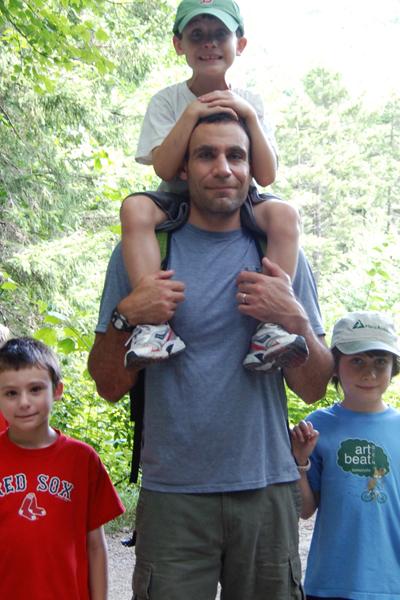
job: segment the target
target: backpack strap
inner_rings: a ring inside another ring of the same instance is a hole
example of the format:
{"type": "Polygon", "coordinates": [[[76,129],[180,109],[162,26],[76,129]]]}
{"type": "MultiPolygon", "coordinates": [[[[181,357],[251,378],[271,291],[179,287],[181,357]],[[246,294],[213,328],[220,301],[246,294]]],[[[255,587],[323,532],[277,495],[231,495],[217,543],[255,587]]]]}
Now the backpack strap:
{"type": "Polygon", "coordinates": [[[251,233],[254,239],[256,246],[260,259],[261,260],[266,254],[267,244],[267,240],[265,236],[257,235],[255,232],[251,231],[251,233]]]}
{"type": "Polygon", "coordinates": [[[162,270],[165,270],[170,251],[170,243],[171,237],[170,232],[164,231],[157,231],[156,234],[157,240],[159,244],[161,260],[161,266],[162,270]]]}

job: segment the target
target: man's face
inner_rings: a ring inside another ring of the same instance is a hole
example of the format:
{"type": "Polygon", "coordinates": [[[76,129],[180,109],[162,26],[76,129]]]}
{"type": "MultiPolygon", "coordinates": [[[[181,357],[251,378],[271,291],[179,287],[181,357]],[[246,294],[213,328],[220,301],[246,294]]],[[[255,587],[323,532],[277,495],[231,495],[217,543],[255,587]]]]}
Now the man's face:
{"type": "Polygon", "coordinates": [[[202,123],[195,128],[190,139],[188,151],[189,155],[182,176],[188,183],[191,205],[190,222],[204,228],[209,228],[215,225],[223,229],[240,227],[240,217],[239,210],[247,196],[251,177],[249,159],[249,139],[245,131],[236,122],[223,122],[221,123],[202,123]]]}

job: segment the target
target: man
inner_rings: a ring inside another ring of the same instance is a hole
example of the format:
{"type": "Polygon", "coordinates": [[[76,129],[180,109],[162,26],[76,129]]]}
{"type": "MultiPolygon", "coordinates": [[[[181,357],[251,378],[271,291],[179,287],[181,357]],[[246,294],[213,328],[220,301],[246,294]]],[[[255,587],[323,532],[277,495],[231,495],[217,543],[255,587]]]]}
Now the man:
{"type": "Polygon", "coordinates": [[[240,226],[240,207],[244,204],[251,178],[249,162],[250,142],[245,129],[231,114],[200,120],[191,136],[182,176],[188,183],[191,206],[188,223],[172,234],[168,270],[144,277],[134,291],[130,291],[119,250],[111,258],[94,345],[88,366],[101,396],[115,402],[132,387],[138,374],[123,368],[124,344],[130,334],[119,331],[109,323],[114,306],[128,324],[157,323],[172,319],[174,330],[185,338],[187,348],[179,356],[146,369],[144,444],[142,450],[142,486],[137,511],[137,559],[134,576],[134,599],[184,600],[188,598],[214,600],[219,580],[226,600],[302,599],[300,564],[298,554],[298,472],[292,456],[287,428],[287,410],[282,373],[265,374],[246,371],[242,366],[243,352],[259,321],[277,322],[290,332],[300,333],[306,339],[311,355],[304,366],[282,372],[287,384],[309,404],[323,396],[332,370],[332,358],[321,337],[323,333],[312,277],[302,254],[293,287],[307,312],[296,298],[288,278],[278,266],[262,258],[265,274],[244,270],[261,262],[253,237],[240,226]]]}

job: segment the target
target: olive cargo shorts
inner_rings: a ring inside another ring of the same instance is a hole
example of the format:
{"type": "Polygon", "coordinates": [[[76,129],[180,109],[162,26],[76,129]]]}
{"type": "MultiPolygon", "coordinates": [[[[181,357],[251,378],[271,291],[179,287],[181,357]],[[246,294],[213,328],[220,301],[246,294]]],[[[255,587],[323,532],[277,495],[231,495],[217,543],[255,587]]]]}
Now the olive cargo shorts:
{"type": "Polygon", "coordinates": [[[153,492],[141,489],[137,508],[136,527],[137,532],[136,563],[133,578],[133,600],[215,600],[218,582],[222,583],[222,600],[304,600],[301,584],[301,567],[298,551],[298,519],[300,507],[300,497],[297,482],[271,485],[258,490],[238,492],[207,494],[186,494],[153,492]]]}

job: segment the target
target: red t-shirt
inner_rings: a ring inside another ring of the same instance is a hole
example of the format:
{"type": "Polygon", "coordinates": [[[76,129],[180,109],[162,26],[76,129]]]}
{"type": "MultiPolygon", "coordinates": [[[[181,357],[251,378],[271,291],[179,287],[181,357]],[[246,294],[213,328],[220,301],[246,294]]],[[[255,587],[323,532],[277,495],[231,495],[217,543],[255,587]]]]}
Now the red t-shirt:
{"type": "Polygon", "coordinates": [[[87,534],[122,513],[124,508],[97,453],[87,444],[70,438],[59,432],[56,442],[47,448],[27,449],[14,445],[4,431],[0,437],[0,599],[20,600],[90,600],[88,576],[87,534]]]}

